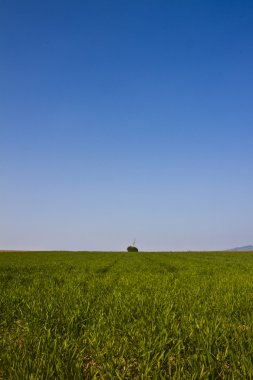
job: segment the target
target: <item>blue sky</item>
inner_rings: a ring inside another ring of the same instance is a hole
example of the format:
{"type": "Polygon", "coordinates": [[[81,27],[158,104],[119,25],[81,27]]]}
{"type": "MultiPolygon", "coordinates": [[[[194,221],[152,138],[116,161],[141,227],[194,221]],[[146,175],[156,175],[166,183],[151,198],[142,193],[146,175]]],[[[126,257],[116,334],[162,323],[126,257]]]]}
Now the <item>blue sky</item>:
{"type": "Polygon", "coordinates": [[[137,246],[145,250],[224,249],[240,245],[253,244],[253,178],[252,174],[253,154],[253,106],[253,5],[252,1],[217,0],[117,1],[86,0],[82,1],[33,1],[1,0],[0,6],[0,249],[54,249],[123,250],[136,237],[137,246]]]}

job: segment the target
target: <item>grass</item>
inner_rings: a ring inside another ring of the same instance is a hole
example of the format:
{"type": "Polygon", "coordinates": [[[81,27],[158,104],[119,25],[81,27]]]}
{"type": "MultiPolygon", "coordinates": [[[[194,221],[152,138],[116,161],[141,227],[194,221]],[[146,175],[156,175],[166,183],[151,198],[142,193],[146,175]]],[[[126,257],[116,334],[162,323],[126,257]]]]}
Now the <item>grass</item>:
{"type": "Polygon", "coordinates": [[[158,253],[46,252],[1,252],[0,260],[0,379],[22,380],[63,379],[253,379],[253,253],[218,252],[158,253]]]}

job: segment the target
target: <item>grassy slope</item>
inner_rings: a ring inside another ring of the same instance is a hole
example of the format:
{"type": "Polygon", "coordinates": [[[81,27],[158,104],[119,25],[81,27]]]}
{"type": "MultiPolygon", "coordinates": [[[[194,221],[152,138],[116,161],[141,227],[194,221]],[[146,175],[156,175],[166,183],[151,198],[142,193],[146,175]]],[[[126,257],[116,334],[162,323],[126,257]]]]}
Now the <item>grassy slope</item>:
{"type": "Polygon", "coordinates": [[[1,252],[0,260],[0,379],[108,379],[218,379],[253,379],[253,374],[253,301],[253,253],[193,253],[124,253],[18,252],[1,252]]]}

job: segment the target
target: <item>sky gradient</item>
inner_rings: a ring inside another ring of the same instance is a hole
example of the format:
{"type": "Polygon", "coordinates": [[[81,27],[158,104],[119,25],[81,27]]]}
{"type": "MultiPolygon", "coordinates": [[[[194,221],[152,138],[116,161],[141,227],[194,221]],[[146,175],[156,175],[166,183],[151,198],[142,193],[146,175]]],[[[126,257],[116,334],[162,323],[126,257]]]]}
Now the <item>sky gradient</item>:
{"type": "Polygon", "coordinates": [[[55,0],[35,1],[1,0],[0,8],[0,249],[32,249],[123,250],[136,238],[137,247],[144,250],[215,250],[253,244],[253,148],[253,2],[235,0],[99,1],[93,0],[77,1],[55,0]]]}

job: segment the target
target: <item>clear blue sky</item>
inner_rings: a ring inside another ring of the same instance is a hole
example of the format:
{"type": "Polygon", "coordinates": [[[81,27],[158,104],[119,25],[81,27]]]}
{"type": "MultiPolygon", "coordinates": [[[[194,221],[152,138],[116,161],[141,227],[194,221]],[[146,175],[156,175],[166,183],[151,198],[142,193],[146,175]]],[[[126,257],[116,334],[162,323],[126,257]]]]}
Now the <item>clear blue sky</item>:
{"type": "Polygon", "coordinates": [[[253,143],[253,2],[244,0],[202,0],[132,1],[0,0],[0,249],[62,249],[123,250],[136,237],[138,248],[148,250],[222,249],[253,243],[253,143]]]}

